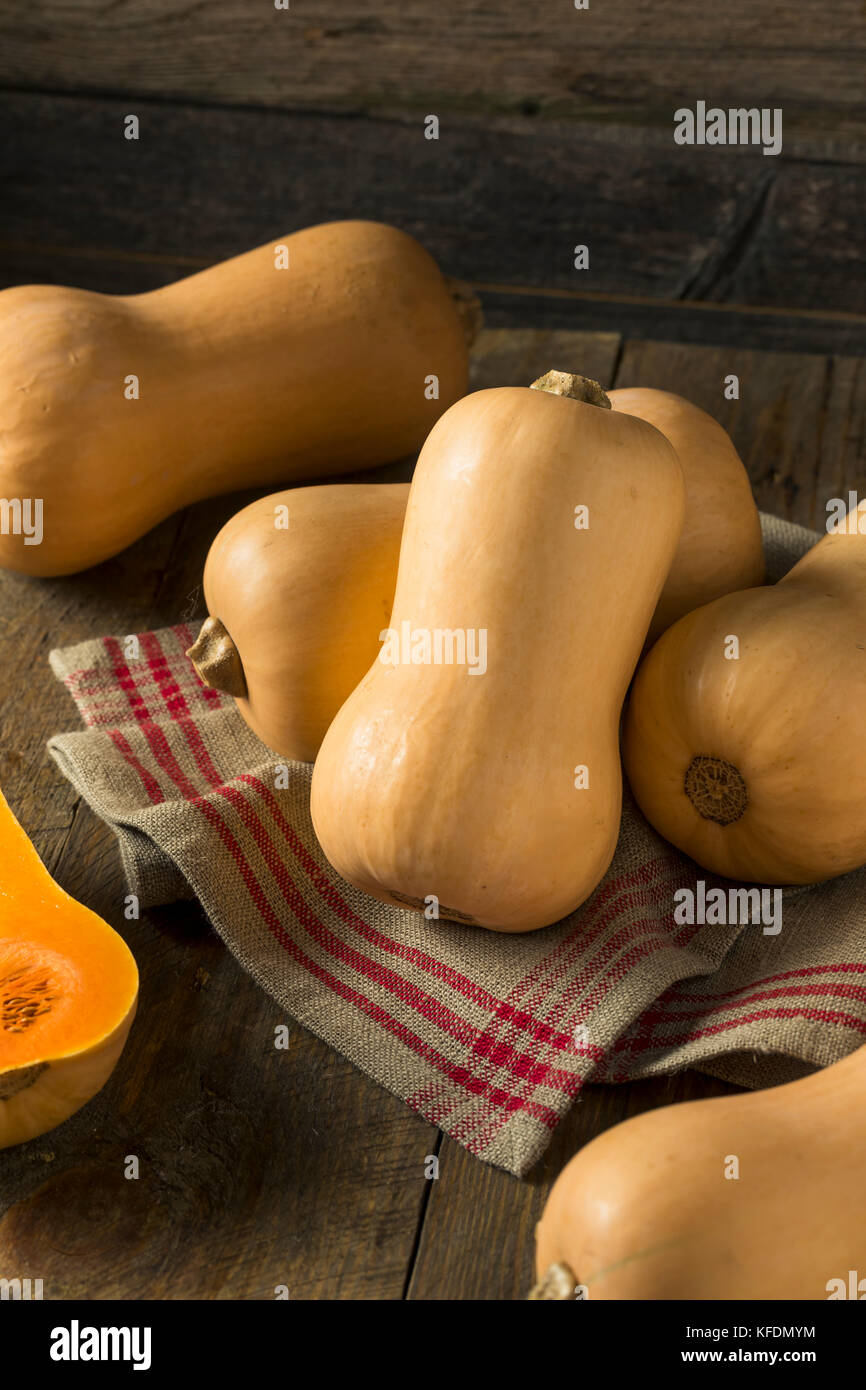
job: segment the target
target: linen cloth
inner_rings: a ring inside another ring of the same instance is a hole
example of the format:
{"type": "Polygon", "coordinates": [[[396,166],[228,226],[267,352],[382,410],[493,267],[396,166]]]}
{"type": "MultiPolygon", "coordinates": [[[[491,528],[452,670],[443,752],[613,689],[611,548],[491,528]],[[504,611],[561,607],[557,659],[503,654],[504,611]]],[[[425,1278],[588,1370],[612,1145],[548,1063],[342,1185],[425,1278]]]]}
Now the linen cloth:
{"type": "MultiPolygon", "coordinates": [[[[52,737],[49,752],[79,793],[116,834],[129,888],[144,907],[195,895],[235,958],[289,1014],[479,1157],[521,1176],[539,1157],[586,1081],[619,1082],[694,1066],[747,1086],[774,1084],[835,1060],[860,1045],[866,1033],[866,869],[814,888],[785,890],[781,934],[764,935],[759,925],[677,925],[673,892],[696,883],[727,887],[673,849],[650,828],[626,792],[618,847],[610,871],[588,901],[566,920],[529,935],[498,934],[382,905],[340,880],[318,848],[309,816],[310,765],[281,762],[245,725],[230,699],[202,686],[184,652],[197,634],[185,623],[137,636],[137,652],[125,637],[106,637],[51,652],[50,664],[73,698],[86,728],[52,737]]],[[[776,580],[820,537],[766,515],[762,519],[769,578],[776,580]]]]}

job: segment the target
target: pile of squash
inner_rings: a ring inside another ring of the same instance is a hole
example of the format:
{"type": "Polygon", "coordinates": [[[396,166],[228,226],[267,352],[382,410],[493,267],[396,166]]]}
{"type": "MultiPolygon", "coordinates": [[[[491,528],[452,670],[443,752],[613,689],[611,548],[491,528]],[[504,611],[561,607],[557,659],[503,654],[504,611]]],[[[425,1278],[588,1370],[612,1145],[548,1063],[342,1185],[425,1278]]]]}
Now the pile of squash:
{"type": "MultiPolygon", "coordinates": [[[[0,565],[36,576],[66,575],[109,558],[175,509],[221,492],[356,472],[421,450],[411,485],[349,482],[290,488],[252,502],[214,538],[203,577],[209,615],[190,654],[204,683],[233,696],[246,723],[282,758],[315,762],[310,809],[324,853],[344,878],[381,901],[496,931],[531,932],[569,915],[594,891],[612,860],[620,825],[623,765],[641,810],[663,835],[707,869],[747,882],[790,884],[818,882],[866,862],[866,746],[857,735],[866,697],[866,548],[856,511],[776,585],[765,588],[760,524],[745,471],[725,430],[688,400],[654,389],[610,390],[573,372],[550,370],[530,385],[468,392],[468,350],[480,316],[471,291],[447,278],[414,239],[381,223],[345,222],[310,228],[158,291],[125,299],[54,287],[24,287],[0,293],[0,389],[4,426],[0,496],[39,501],[43,511],[40,542],[12,526],[0,533],[0,565]]],[[[665,1173],[672,1122],[663,1111],[604,1136],[580,1155],[554,1191],[540,1233],[540,1268],[558,1271],[539,1296],[573,1296],[573,1266],[591,1267],[604,1297],[675,1297],[686,1276],[702,1284],[678,1177],[665,1173]],[[671,1240],[657,1251],[652,1232],[670,1229],[671,1240]]],[[[782,1228],[786,1209],[771,1175],[756,1096],[677,1110],[693,1166],[715,1133],[741,1135],[782,1228]]],[[[11,1074],[48,1063],[0,1032],[0,1142],[14,1142],[27,1088],[11,1074]]],[[[91,1044],[118,1054],[134,1007],[133,975],[124,959],[114,1008],[86,1033],[71,1028],[64,1063],[91,1044]]],[[[57,943],[5,929],[11,981],[64,978],[44,965],[57,943]]],[[[716,1201],[713,1249],[726,1261],[732,1241],[748,1256],[750,1234],[716,1201]]],[[[85,983],[112,943],[81,920],[81,978],[85,983]]],[[[692,1188],[698,1212],[708,1200],[706,1170],[692,1188]]],[[[767,1113],[788,1114],[782,1090],[767,1101],[767,1113]]],[[[52,1094],[39,1114],[70,1113],[52,1094]]],[[[810,1079],[801,1094],[819,1097],[820,1080],[810,1079]]],[[[838,1085],[856,1084],[854,1061],[838,1085]]]]}

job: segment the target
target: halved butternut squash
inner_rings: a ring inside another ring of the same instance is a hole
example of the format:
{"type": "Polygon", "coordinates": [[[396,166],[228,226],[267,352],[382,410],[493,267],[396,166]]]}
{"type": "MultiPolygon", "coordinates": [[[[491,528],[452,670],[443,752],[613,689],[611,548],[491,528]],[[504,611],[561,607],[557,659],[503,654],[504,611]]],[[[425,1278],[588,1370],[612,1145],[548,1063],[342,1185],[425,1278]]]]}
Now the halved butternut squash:
{"type": "Polygon", "coordinates": [[[0,1078],[0,1149],[25,1141],[56,1127],[93,1097],[107,1081],[121,1053],[135,1013],[138,990],[138,973],[134,958],[122,938],[107,923],[55,884],[0,792],[0,1078]]]}

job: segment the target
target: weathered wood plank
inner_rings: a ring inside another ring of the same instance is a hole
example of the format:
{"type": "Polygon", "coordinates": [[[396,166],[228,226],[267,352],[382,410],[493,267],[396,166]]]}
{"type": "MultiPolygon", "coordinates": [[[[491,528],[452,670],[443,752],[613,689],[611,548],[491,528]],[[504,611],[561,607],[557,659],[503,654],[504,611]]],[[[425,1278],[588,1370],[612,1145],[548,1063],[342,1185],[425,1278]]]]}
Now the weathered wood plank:
{"type": "Polygon", "coordinates": [[[676,391],[707,410],[728,429],[749,473],[759,507],[820,530],[826,522],[828,498],[846,495],[849,488],[863,493],[866,486],[866,426],[864,422],[864,363],[849,359],[832,359],[816,355],[759,353],[751,350],[630,342],[625,345],[616,385],[641,385],[676,391]],[[725,377],[731,373],[739,377],[739,400],[724,399],[725,377]]]}
{"type": "Polygon", "coordinates": [[[58,871],[66,838],[72,826],[77,799],[70,785],[58,776],[44,749],[47,739],[60,728],[75,726],[77,718],[68,696],[47,667],[49,649],[110,631],[135,631],[151,625],[153,599],[177,535],[180,520],[174,517],[126,552],[98,569],[62,581],[31,579],[0,569],[0,785],[26,831],[32,836],[52,873],[58,871]]]}
{"type": "Polygon", "coordinates": [[[533,1282],[534,1230],[553,1182],[572,1155],[598,1134],[629,1117],[659,1106],[735,1092],[737,1088],[693,1071],[624,1086],[589,1086],[558,1128],[545,1155],[523,1183],[503,1171],[478,1162],[451,1140],[445,1137],[440,1153],[439,1179],[433,1183],[407,1297],[416,1300],[524,1300],[533,1282]]]}
{"type": "Polygon", "coordinates": [[[292,1298],[400,1299],[425,1197],[424,1157],[435,1145],[437,1131],[284,1015],[230,956],[193,903],[145,913],[132,923],[123,917],[124,885],[114,836],[80,803],[45,755],[45,739],[59,728],[76,727],[75,708],[46,665],[49,647],[111,632],[124,633],[202,613],[199,585],[204,556],[217,527],[253,494],[245,493],[203,504],[164,523],[115,560],[71,579],[34,581],[0,571],[0,786],[59,881],[123,932],[138,958],[142,997],[128,1047],[108,1085],[85,1109],[48,1135],[3,1153],[0,1165],[0,1274],[41,1277],[46,1298],[273,1298],[276,1285],[287,1285],[292,1298]],[[127,1182],[122,1164],[129,1153],[140,1157],[141,1177],[127,1182]],[[274,1027],[287,1021],[291,1047],[275,1051],[274,1027]]]}
{"type": "Polygon", "coordinates": [[[792,311],[718,303],[665,300],[622,295],[611,296],[505,288],[475,282],[489,327],[522,330],[527,325],[565,331],[579,329],[598,333],[614,332],[628,339],[646,339],[665,344],[723,345],[736,350],[745,345],[766,352],[826,353],[847,356],[866,355],[866,316],[842,312],[792,311]]]}
{"type": "Polygon", "coordinates": [[[542,146],[527,123],[464,120],[440,142],[426,142],[415,124],[377,119],[351,121],[321,114],[149,104],[143,111],[140,140],[123,140],[125,101],[6,94],[0,98],[0,115],[16,131],[0,158],[6,212],[2,283],[67,275],[66,255],[79,255],[78,284],[111,290],[147,288],[301,226],[350,215],[394,222],[419,237],[449,272],[491,286],[596,295],[742,302],[785,309],[866,312],[866,278],[856,273],[861,257],[861,169],[855,164],[766,159],[752,150],[674,149],[658,132],[547,123],[542,146]],[[574,246],[589,246],[589,270],[574,270],[574,246]]]}
{"type": "Polygon", "coordinates": [[[217,102],[338,108],[355,112],[385,110],[449,113],[461,110],[593,118],[607,122],[670,123],[675,107],[699,97],[723,106],[783,106],[789,132],[861,131],[862,68],[866,41],[859,0],[837,0],[830,17],[823,7],[792,0],[729,0],[710,7],[699,0],[606,0],[579,12],[572,5],[528,6],[519,0],[467,6],[460,0],[363,0],[349,7],[321,0],[293,0],[290,8],[238,5],[235,0],[211,0],[204,20],[200,7],[160,0],[106,9],[98,0],[81,0],[61,12],[44,0],[23,7],[14,0],[0,3],[0,81],[8,85],[149,93],[217,102]]]}
{"type": "Polygon", "coordinates": [[[866,490],[866,360],[834,357],[828,363],[829,387],[826,394],[825,407],[814,485],[813,524],[819,529],[826,524],[828,499],[836,497],[846,499],[850,489],[862,496],[866,490]]]}
{"type": "Polygon", "coordinates": [[[573,370],[608,385],[612,383],[620,346],[619,335],[569,331],[485,329],[480,334],[473,349],[470,388],[476,390],[499,386],[528,386],[548,370],[573,370]]]}
{"type": "MultiPolygon", "coordinates": [[[[718,303],[667,300],[621,295],[609,296],[496,285],[480,282],[475,285],[483,304],[485,320],[491,328],[521,331],[531,328],[553,332],[577,330],[683,343],[746,344],[762,350],[866,356],[866,316],[839,311],[791,311],[718,303]]],[[[139,293],[154,289],[212,263],[194,258],[163,258],[77,248],[0,242],[0,289],[12,284],[53,283],[118,294],[139,293]]]]}

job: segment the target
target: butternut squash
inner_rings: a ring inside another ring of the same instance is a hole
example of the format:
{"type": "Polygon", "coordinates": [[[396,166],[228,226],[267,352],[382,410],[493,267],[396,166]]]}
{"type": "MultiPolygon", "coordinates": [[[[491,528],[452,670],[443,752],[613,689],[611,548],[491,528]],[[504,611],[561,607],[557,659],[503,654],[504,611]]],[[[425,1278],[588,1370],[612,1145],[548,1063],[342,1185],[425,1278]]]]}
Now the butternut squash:
{"type": "Polygon", "coordinates": [[[416,467],[405,522],[393,612],[380,655],[337,714],[318,752],[312,783],[312,819],[326,856],[346,879],[378,898],[445,918],[506,931],[526,931],[547,925],[577,908],[606,872],[616,842],[622,802],[618,731],[621,706],[681,530],[684,489],[680,466],[670,443],[651,425],[613,410],[596,382],[552,372],[532,389],[505,388],[476,392],[451,407],[429,435],[416,467]]]}
{"type": "MultiPolygon", "coordinates": [[[[866,704],[866,534],[859,534],[855,512],[833,533],[827,535],[775,585],[728,595],[684,617],[663,635],[637,672],[624,726],[623,757],[629,780],[642,811],[660,833],[708,870],[739,880],[769,884],[804,884],[828,879],[866,863],[866,749],[862,736],[862,717],[866,704]]],[[[859,521],[866,531],[866,506],[859,521]]]]}
{"type": "Polygon", "coordinates": [[[866,1132],[862,1102],[866,1080],[866,1048],[861,1047],[841,1061],[797,1081],[771,1089],[665,1107],[632,1118],[598,1136],[572,1159],[555,1182],[536,1232],[538,1284],[529,1298],[561,1301],[578,1296],[592,1300],[817,1300],[843,1296],[852,1269],[866,1276],[866,1132]]]}
{"type": "Polygon", "coordinates": [[[380,631],[389,623],[409,484],[334,484],[293,489],[257,500],[232,517],[215,538],[206,561],[203,584],[209,615],[189,654],[203,683],[235,696],[240,714],[261,739],[284,758],[312,762],[333,717],[377,656],[380,631]]]}
{"type": "MultiPolygon", "coordinates": [[[[265,743],[288,759],[313,760],[330,721],[376,655],[382,620],[390,612],[408,484],[336,485],[291,490],[255,502],[227,523],[212,545],[205,568],[204,589],[209,615],[190,654],[204,683],[236,698],[240,714],[265,743]],[[291,532],[279,532],[274,513],[280,506],[292,510],[291,532]]],[[[672,443],[683,467],[686,487],[686,517],[681,537],[651,624],[648,643],[682,614],[727,591],[762,582],[764,571],[760,524],[745,471],[725,431],[707,414],[680,397],[658,390],[631,388],[608,393],[613,408],[653,423],[672,443]]]]}
{"type": "Polygon", "coordinates": [[[658,428],[672,444],[682,464],[686,493],[686,511],[682,534],[648,634],[648,646],[682,615],[724,594],[764,583],[765,567],[760,521],[746,471],[726,430],[707,413],[678,395],[649,388],[624,388],[609,392],[612,408],[636,415],[658,428]]]}
{"type": "Polygon", "coordinates": [[[2,862],[2,890],[0,894],[0,1149],[22,1142],[53,1129],[92,1098],[107,1081],[123,1049],[137,1006],[138,974],[134,958],[121,937],[104,921],[64,892],[52,879],[0,793],[0,858],[2,862]]]}
{"type": "Polygon", "coordinates": [[[0,528],[0,566],[35,575],[59,575],[81,570],[114,555],[167,515],[194,501],[234,489],[346,472],[394,460],[416,451],[440,413],[467,390],[468,339],[477,324],[477,304],[465,288],[448,282],[418,242],[391,226],[351,220],[312,227],[148,294],[119,298],[53,286],[20,286],[0,292],[0,405],[4,434],[0,495],[6,504],[0,528]],[[41,540],[37,541],[36,504],[41,505],[41,540]]]}

